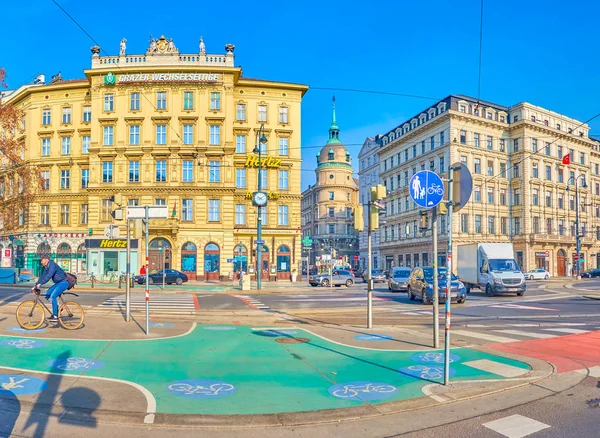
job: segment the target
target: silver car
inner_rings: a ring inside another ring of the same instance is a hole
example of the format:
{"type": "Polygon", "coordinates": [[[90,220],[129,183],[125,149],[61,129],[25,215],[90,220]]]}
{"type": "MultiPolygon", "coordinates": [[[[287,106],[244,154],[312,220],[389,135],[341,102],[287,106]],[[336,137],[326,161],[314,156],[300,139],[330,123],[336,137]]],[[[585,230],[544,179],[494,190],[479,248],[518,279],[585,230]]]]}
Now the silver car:
{"type": "Polygon", "coordinates": [[[338,287],[344,285],[350,288],[354,283],[354,277],[350,271],[342,270],[337,270],[330,276],[327,272],[316,276],[311,276],[309,279],[309,284],[313,287],[319,286],[328,287],[331,285],[338,287]]]}
{"type": "Polygon", "coordinates": [[[411,272],[411,268],[404,268],[396,267],[391,270],[389,275],[388,282],[388,286],[389,290],[393,292],[400,291],[407,291],[408,281],[411,272]]]}

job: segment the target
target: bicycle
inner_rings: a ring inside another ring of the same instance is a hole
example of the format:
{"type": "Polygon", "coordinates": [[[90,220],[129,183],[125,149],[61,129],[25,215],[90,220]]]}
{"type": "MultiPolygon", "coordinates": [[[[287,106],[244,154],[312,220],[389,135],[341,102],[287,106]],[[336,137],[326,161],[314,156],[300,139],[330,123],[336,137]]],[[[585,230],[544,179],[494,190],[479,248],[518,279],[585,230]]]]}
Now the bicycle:
{"type": "MultiPolygon", "coordinates": [[[[19,324],[22,328],[29,330],[34,330],[40,327],[45,320],[45,314],[47,313],[52,317],[52,312],[46,304],[40,299],[40,289],[35,290],[36,299],[22,302],[18,307],[16,313],[16,317],[19,324]]],[[[64,292],[59,298],[59,309],[58,322],[64,329],[73,330],[80,328],[83,324],[85,315],[82,307],[77,303],[73,301],[65,301],[63,295],[72,295],[78,298],[78,295],[72,292],[64,292]]]]}

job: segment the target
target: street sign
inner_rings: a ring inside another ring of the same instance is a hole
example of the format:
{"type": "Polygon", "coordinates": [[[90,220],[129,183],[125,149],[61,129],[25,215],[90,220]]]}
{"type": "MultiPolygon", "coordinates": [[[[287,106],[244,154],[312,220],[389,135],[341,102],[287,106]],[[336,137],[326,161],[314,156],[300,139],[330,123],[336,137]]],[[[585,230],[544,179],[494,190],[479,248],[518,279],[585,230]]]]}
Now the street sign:
{"type": "Polygon", "coordinates": [[[453,211],[456,212],[463,208],[469,200],[472,192],[473,182],[471,173],[465,164],[460,162],[456,162],[451,167],[455,169],[453,172],[453,188],[452,186],[453,211]]]}
{"type": "Polygon", "coordinates": [[[414,202],[421,207],[426,208],[432,208],[438,205],[442,201],[444,194],[444,185],[440,177],[433,172],[425,170],[416,173],[411,179],[409,185],[409,189],[410,195],[414,202]]]}
{"type": "Polygon", "coordinates": [[[120,237],[120,230],[118,226],[116,225],[110,224],[105,227],[104,232],[104,236],[108,238],[109,239],[116,239],[120,237]]]}
{"type": "Polygon", "coordinates": [[[353,261],[358,261],[359,260],[359,256],[358,255],[354,255],[353,259],[355,260],[353,261]]]}
{"type": "Polygon", "coordinates": [[[253,242],[257,245],[264,245],[265,243],[265,241],[263,240],[256,240],[253,242]]]}
{"type": "MultiPolygon", "coordinates": [[[[165,205],[155,205],[153,206],[148,206],[148,219],[168,219],[168,207],[165,205]]],[[[146,206],[128,206],[126,210],[126,219],[146,219],[146,206]]]]}

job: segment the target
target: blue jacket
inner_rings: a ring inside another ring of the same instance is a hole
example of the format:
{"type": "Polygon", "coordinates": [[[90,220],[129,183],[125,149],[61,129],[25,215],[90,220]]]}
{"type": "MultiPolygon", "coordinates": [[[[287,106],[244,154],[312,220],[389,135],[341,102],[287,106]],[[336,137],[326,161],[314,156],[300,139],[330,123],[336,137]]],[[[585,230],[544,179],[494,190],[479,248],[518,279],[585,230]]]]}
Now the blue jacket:
{"type": "Polygon", "coordinates": [[[62,281],[68,281],[65,273],[53,260],[49,260],[36,284],[42,285],[46,283],[52,279],[54,283],[58,283],[62,281]]]}

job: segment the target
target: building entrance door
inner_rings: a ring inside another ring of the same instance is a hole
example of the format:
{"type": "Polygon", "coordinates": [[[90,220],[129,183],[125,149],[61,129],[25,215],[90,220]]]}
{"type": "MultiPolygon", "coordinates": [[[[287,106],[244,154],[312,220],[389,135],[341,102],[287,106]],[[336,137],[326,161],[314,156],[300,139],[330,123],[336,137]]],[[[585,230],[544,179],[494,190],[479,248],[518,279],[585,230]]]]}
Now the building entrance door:
{"type": "Polygon", "coordinates": [[[562,249],[558,251],[557,256],[557,276],[562,277],[566,276],[566,255],[565,253],[562,249]]]}

